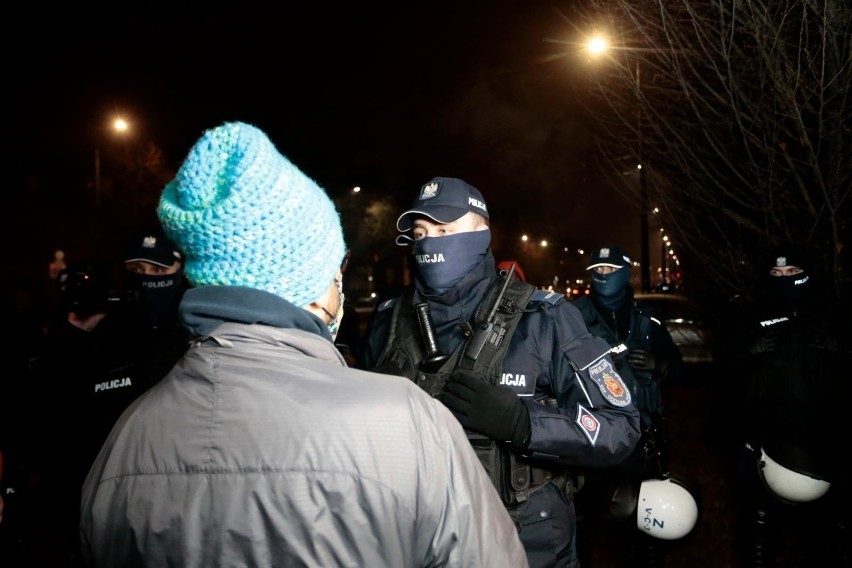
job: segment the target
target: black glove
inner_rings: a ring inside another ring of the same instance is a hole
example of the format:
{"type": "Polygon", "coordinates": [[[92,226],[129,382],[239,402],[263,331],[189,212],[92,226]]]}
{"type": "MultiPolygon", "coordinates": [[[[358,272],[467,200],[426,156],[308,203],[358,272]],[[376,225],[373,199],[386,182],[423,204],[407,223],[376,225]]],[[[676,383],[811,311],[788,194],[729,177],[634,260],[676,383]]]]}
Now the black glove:
{"type": "Polygon", "coordinates": [[[768,331],[760,336],[749,348],[749,352],[753,355],[758,355],[772,352],[777,350],[779,346],[779,335],[777,331],[768,331]]]}
{"type": "Polygon", "coordinates": [[[631,368],[644,371],[650,371],[652,372],[656,370],[656,361],[654,357],[650,352],[640,349],[631,349],[628,355],[627,360],[631,368]]]}
{"type": "Polygon", "coordinates": [[[814,327],[809,330],[809,335],[808,346],[818,350],[833,353],[841,352],[840,343],[837,338],[833,336],[823,329],[814,327]]]}
{"type": "Polygon", "coordinates": [[[451,411],[464,427],[481,433],[497,441],[510,443],[512,447],[521,448],[526,447],[531,429],[528,409],[513,391],[507,387],[490,385],[475,375],[472,371],[456,370],[438,397],[451,411]]]}

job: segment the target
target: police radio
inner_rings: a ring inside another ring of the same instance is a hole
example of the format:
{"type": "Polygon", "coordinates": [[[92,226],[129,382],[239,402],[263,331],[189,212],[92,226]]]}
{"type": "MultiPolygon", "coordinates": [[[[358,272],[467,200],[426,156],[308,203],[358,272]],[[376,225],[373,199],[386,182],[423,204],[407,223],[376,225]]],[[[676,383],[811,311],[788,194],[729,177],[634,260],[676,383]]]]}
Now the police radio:
{"type": "Polygon", "coordinates": [[[516,265],[513,263],[506,276],[505,281],[486,319],[478,324],[474,335],[464,353],[465,357],[475,361],[479,356],[487,340],[495,349],[498,348],[506,333],[506,329],[502,326],[494,323],[494,318],[498,308],[500,305],[513,274],[516,265]]]}

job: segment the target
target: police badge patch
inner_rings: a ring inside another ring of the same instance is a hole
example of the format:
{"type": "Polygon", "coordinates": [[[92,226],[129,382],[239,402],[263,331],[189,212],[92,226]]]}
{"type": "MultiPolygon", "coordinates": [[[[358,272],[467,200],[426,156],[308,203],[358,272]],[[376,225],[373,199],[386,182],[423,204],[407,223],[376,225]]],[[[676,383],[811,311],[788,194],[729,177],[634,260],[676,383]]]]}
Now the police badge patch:
{"type": "Polygon", "coordinates": [[[629,391],[618,374],[607,360],[603,359],[596,364],[590,367],[589,372],[590,377],[597,383],[602,394],[610,403],[621,408],[631,403],[631,396],[629,391]]]}
{"type": "Polygon", "coordinates": [[[589,440],[592,446],[594,446],[600,430],[600,422],[585,408],[582,405],[578,404],[578,413],[576,422],[581,428],[589,440]]]}

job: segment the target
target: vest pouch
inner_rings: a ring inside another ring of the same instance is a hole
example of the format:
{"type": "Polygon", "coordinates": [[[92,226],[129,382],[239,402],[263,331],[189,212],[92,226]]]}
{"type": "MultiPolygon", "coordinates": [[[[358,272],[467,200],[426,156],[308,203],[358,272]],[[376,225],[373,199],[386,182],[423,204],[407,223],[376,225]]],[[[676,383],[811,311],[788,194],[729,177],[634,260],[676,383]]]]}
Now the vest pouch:
{"type": "Polygon", "coordinates": [[[467,437],[476,454],[491,480],[504,504],[508,507],[517,506],[519,502],[512,481],[511,453],[506,447],[483,435],[466,430],[467,437]]]}
{"type": "Polygon", "coordinates": [[[450,373],[448,372],[428,373],[421,370],[415,370],[413,377],[409,376],[419,387],[433,397],[435,397],[442,391],[444,386],[449,379],[450,373]]]}
{"type": "Polygon", "coordinates": [[[641,423],[643,428],[651,424],[653,417],[662,415],[663,411],[663,403],[659,380],[644,373],[635,373],[634,401],[634,405],[640,412],[641,423]]]}
{"type": "Polygon", "coordinates": [[[369,371],[382,374],[397,375],[403,376],[413,381],[416,380],[416,376],[417,370],[416,366],[408,354],[401,350],[399,350],[381,356],[374,367],[368,369],[369,371]]]}

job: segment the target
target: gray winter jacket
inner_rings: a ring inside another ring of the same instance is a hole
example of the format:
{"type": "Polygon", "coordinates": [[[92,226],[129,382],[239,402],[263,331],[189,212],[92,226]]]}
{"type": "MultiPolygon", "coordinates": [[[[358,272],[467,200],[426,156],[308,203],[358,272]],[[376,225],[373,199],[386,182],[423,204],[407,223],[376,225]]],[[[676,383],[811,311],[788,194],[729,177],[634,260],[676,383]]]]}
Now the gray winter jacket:
{"type": "Polygon", "coordinates": [[[164,379],[134,402],[119,419],[88,474],[81,503],[81,535],[85,556],[92,566],[117,567],[336,566],[401,568],[418,566],[521,567],[528,566],[517,532],[457,421],[447,409],[407,379],[349,369],[330,340],[321,333],[267,325],[227,322],[195,341],[185,356],[164,379]]]}

